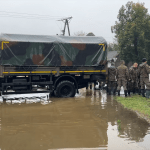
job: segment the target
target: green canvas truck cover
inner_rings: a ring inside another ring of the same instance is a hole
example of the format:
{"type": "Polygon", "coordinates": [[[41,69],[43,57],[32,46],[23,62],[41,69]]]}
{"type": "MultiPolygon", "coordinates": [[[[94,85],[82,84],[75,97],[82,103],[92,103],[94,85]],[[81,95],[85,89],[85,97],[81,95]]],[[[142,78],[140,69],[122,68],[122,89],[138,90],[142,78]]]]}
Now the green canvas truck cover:
{"type": "Polygon", "coordinates": [[[57,36],[37,35],[33,35],[13,34],[1,34],[0,37],[0,64],[2,65],[19,66],[97,66],[107,60],[107,44],[106,40],[102,37],[90,36],[57,36]]]}

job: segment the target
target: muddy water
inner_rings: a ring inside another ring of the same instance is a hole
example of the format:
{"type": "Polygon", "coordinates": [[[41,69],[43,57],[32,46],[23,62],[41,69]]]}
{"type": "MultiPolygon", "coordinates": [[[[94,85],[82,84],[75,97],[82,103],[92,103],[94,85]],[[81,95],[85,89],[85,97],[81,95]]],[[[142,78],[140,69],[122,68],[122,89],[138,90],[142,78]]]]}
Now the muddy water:
{"type": "Polygon", "coordinates": [[[44,104],[39,101],[32,103],[26,103],[26,102],[11,104],[13,103],[4,103],[4,102],[0,104],[0,150],[44,150],[69,148],[86,149],[101,149],[105,150],[108,149],[112,150],[116,149],[120,150],[125,149],[150,149],[150,125],[144,120],[138,118],[136,114],[124,108],[114,101],[112,96],[107,96],[105,92],[100,93],[99,91],[95,91],[82,89],[78,95],[74,98],[61,99],[57,98],[49,98],[53,102],[44,104]],[[116,122],[120,119],[121,123],[116,122]]]}

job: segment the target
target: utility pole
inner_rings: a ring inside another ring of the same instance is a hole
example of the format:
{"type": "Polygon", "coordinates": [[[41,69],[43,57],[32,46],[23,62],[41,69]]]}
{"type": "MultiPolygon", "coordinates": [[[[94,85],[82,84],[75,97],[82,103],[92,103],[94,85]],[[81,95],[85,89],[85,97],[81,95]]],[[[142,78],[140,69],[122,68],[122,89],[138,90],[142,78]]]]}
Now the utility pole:
{"type": "Polygon", "coordinates": [[[62,33],[63,37],[65,34],[66,25],[68,28],[68,33],[69,37],[70,35],[69,23],[72,18],[73,17],[67,17],[69,18],[64,18],[60,20],[57,21],[63,21],[64,23],[64,30],[62,30],[63,35],[62,33]]]}

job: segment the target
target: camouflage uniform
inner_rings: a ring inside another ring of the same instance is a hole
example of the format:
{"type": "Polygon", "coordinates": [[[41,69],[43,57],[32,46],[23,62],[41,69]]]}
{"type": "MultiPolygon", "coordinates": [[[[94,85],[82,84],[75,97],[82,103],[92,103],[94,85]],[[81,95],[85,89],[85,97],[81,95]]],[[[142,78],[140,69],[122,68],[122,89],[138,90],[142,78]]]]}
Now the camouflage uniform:
{"type": "Polygon", "coordinates": [[[114,95],[116,91],[116,69],[114,65],[114,63],[112,63],[112,64],[108,69],[108,90],[110,95],[112,90],[114,95]]]}
{"type": "Polygon", "coordinates": [[[138,72],[137,67],[133,67],[133,65],[129,70],[129,74],[130,82],[128,82],[128,92],[130,96],[130,92],[131,90],[134,94],[136,90],[137,92],[138,86],[138,81],[139,83],[137,72],[137,70],[138,72]]]}
{"type": "Polygon", "coordinates": [[[117,67],[117,73],[116,78],[117,76],[117,80],[118,88],[117,86],[118,94],[119,96],[120,94],[120,90],[122,85],[123,86],[125,93],[126,97],[127,95],[127,81],[129,77],[128,70],[128,69],[124,64],[124,63],[123,61],[121,65],[117,67]]]}
{"type": "Polygon", "coordinates": [[[149,77],[150,69],[148,64],[144,62],[143,63],[139,65],[138,73],[140,77],[140,81],[141,91],[142,95],[145,96],[144,94],[145,84],[146,86],[146,90],[150,90],[150,84],[149,77]]]}

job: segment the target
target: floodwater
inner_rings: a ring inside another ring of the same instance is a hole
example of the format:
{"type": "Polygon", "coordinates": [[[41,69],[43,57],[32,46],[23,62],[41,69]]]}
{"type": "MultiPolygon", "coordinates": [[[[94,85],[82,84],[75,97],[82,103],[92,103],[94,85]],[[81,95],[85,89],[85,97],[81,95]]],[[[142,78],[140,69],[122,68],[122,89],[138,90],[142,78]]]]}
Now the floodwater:
{"type": "Polygon", "coordinates": [[[38,99],[32,100],[33,99],[14,101],[8,101],[0,103],[0,150],[49,150],[53,149],[82,150],[82,149],[87,150],[95,150],[130,150],[130,149],[134,150],[150,149],[150,124],[144,120],[137,117],[135,113],[125,109],[114,100],[113,101],[113,96],[107,96],[105,91],[93,90],[89,90],[81,89],[79,94],[72,98],[50,98],[50,101],[38,99]]]}

